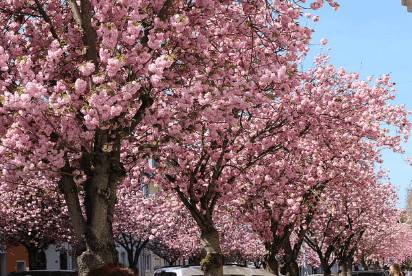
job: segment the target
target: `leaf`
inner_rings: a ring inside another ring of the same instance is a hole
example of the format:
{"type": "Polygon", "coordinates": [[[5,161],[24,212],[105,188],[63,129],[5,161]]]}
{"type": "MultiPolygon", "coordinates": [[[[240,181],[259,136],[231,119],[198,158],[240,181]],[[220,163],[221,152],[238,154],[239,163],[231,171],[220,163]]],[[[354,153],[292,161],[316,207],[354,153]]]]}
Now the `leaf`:
{"type": "Polygon", "coordinates": [[[185,23],[189,22],[188,21],[186,17],[181,15],[181,16],[178,17],[176,21],[178,23],[182,22],[183,21],[185,23]]]}

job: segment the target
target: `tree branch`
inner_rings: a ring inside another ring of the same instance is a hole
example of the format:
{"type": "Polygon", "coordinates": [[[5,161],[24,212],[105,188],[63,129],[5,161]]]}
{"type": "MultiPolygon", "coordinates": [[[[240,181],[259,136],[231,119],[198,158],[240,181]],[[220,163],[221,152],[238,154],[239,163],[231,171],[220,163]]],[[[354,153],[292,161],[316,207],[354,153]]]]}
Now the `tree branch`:
{"type": "Polygon", "coordinates": [[[158,17],[163,21],[165,21],[166,17],[166,14],[168,10],[172,5],[173,4],[173,0],[167,0],[164,4],[160,11],[159,10],[158,17]]]}
{"type": "Polygon", "coordinates": [[[74,15],[74,18],[81,27],[83,24],[83,22],[81,14],[78,6],[77,5],[76,0],[69,0],[69,3],[71,7],[72,11],[74,15]]]}
{"type": "Polygon", "coordinates": [[[87,47],[86,56],[87,61],[91,60],[95,64],[96,72],[98,69],[96,44],[97,36],[96,31],[92,28],[91,19],[91,4],[89,0],[81,0],[81,12],[75,0],[69,0],[70,5],[74,16],[74,18],[83,30],[83,44],[87,47]]]}
{"type": "Polygon", "coordinates": [[[43,18],[50,26],[50,30],[52,34],[53,38],[54,38],[59,41],[61,41],[60,40],[53,26],[49,16],[47,14],[43,8],[39,0],[35,0],[35,2],[39,12],[43,18]]]}
{"type": "MultiPolygon", "coordinates": [[[[67,176],[66,174],[62,174],[62,177],[60,181],[61,185],[65,198],[68,209],[72,222],[74,228],[80,245],[84,241],[85,235],[87,231],[87,226],[84,220],[79,200],[77,188],[76,184],[71,176],[67,176]]],[[[71,174],[71,170],[67,156],[65,158],[66,163],[62,170],[63,172],[71,174]]]]}

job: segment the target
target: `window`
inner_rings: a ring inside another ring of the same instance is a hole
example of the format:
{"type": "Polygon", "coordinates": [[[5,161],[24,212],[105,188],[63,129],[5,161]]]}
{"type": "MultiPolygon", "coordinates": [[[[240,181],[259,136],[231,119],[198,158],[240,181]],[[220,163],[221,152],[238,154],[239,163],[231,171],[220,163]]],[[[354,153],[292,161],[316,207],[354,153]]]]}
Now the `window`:
{"type": "Polygon", "coordinates": [[[67,270],[68,268],[68,259],[67,252],[60,252],[60,269],[63,270],[67,270]]]}
{"type": "Polygon", "coordinates": [[[145,270],[149,272],[151,271],[151,254],[147,254],[145,257],[145,270]]]}
{"type": "Polygon", "coordinates": [[[36,263],[38,269],[43,270],[47,269],[47,264],[46,255],[43,249],[42,251],[41,251],[37,254],[37,258],[36,263]]]}
{"type": "MultiPolygon", "coordinates": [[[[173,272],[169,272],[162,271],[158,272],[157,272],[153,275],[156,276],[176,276],[177,274],[173,272]]],[[[203,276],[202,274],[201,276],[203,276]]]]}
{"type": "Polygon", "coordinates": [[[120,259],[120,263],[124,266],[126,266],[126,254],[125,252],[121,252],[120,254],[120,258],[118,259],[120,259]]]}
{"type": "Polygon", "coordinates": [[[16,261],[16,270],[17,272],[26,271],[26,262],[24,261],[16,261]]]}
{"type": "Polygon", "coordinates": [[[71,254],[70,255],[70,269],[73,270],[77,270],[77,267],[76,256],[75,256],[71,254]]]}

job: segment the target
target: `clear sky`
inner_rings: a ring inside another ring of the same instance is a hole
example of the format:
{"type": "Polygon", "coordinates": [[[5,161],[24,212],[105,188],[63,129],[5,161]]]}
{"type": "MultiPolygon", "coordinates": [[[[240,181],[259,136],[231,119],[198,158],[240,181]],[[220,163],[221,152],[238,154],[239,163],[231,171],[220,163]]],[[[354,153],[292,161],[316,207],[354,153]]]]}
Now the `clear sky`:
{"type": "MultiPolygon", "coordinates": [[[[408,110],[412,110],[412,13],[408,13],[406,7],[401,5],[399,0],[338,0],[340,7],[336,12],[325,2],[324,7],[316,11],[306,11],[320,17],[320,21],[316,23],[310,20],[301,22],[316,31],[312,37],[311,50],[304,64],[311,64],[314,56],[320,52],[327,53],[331,56],[330,63],[338,67],[343,67],[350,72],[359,72],[362,79],[366,79],[367,76],[374,76],[374,79],[380,75],[390,73],[392,82],[396,83],[396,100],[391,104],[405,104],[408,110]],[[325,37],[329,43],[321,50],[320,40],[325,37]],[[328,46],[331,50],[327,51],[328,46]]],[[[412,181],[412,167],[403,160],[408,156],[412,158],[412,136],[405,148],[407,152],[403,155],[386,150],[383,153],[384,162],[382,166],[391,171],[388,173],[393,186],[397,188],[399,200],[398,208],[404,208],[406,200],[406,189],[412,181]]],[[[408,119],[412,121],[412,116],[408,119]]]]}

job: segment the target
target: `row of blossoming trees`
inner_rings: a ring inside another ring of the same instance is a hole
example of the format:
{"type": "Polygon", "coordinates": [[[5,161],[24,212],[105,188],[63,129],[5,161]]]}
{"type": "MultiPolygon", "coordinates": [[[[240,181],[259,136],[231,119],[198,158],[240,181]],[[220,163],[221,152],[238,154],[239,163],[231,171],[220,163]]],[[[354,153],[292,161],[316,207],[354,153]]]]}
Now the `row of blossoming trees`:
{"type": "MultiPolygon", "coordinates": [[[[341,270],[349,275],[352,264],[362,264],[365,269],[371,266],[387,264],[390,259],[407,265],[410,260],[410,228],[408,224],[399,222],[399,218],[404,218],[404,213],[393,208],[396,196],[389,184],[379,184],[374,187],[356,187],[350,191],[348,186],[342,191],[325,191],[313,216],[313,221],[309,224],[307,218],[299,221],[285,239],[287,243],[278,245],[282,249],[275,257],[287,272],[287,265],[303,265],[302,242],[298,237],[304,231],[306,265],[323,268],[325,275],[330,275],[332,265],[339,264],[341,270]]],[[[178,259],[182,258],[200,260],[199,228],[177,198],[165,193],[160,193],[144,199],[141,192],[132,185],[120,187],[114,215],[113,232],[115,241],[128,252],[128,265],[135,269],[142,247],[148,247],[172,264],[178,259]]],[[[1,208],[0,232],[7,246],[22,244],[28,249],[30,269],[39,269],[36,262],[39,253],[52,244],[57,245],[67,241],[76,247],[76,241],[64,201],[55,191],[52,184],[38,179],[18,186],[17,190],[2,191],[0,204],[1,208]]],[[[258,217],[254,226],[244,220],[247,210],[241,209],[248,204],[235,207],[224,204],[219,206],[215,219],[222,245],[222,251],[229,260],[241,263],[252,262],[258,266],[266,265],[265,255],[267,258],[269,241],[262,239],[261,233],[262,225],[273,223],[258,217]],[[239,211],[246,213],[236,215],[239,211]]],[[[299,216],[309,216],[302,212],[299,216]]],[[[282,211],[279,205],[276,211],[282,211]]]]}
{"type": "MultiPolygon", "coordinates": [[[[326,190],[321,194],[316,208],[312,208],[312,213],[299,212],[298,216],[304,217],[295,222],[293,229],[286,234],[277,233],[278,237],[273,241],[262,239],[262,232],[267,231],[274,236],[267,228],[273,228],[275,224],[273,219],[262,218],[273,212],[290,212],[290,199],[287,206],[278,206],[271,211],[259,209],[254,213],[250,212],[251,203],[220,204],[215,219],[224,254],[230,260],[242,263],[248,261],[261,266],[270,251],[269,245],[281,248],[274,257],[285,267],[291,266],[289,274],[295,273],[293,266],[303,265],[302,242],[299,238],[304,234],[306,264],[316,267],[322,267],[325,275],[329,275],[334,264],[339,264],[342,271],[348,271],[349,275],[352,264],[361,264],[365,267],[387,264],[389,259],[406,264],[410,261],[410,228],[408,224],[398,222],[405,215],[394,207],[396,195],[389,184],[374,183],[371,187],[347,185],[340,191],[326,190]],[[244,220],[250,215],[255,216],[251,225],[251,219],[244,220]],[[283,245],[278,242],[283,238],[285,240],[283,245]],[[311,223],[307,222],[312,215],[311,223]]],[[[118,191],[118,202],[115,209],[113,228],[115,241],[127,251],[129,267],[135,268],[140,254],[143,247],[148,247],[171,263],[181,258],[197,259],[201,258],[199,239],[199,230],[195,222],[177,198],[165,193],[160,193],[144,199],[139,187],[127,182],[118,191]]],[[[9,246],[23,244],[29,253],[30,269],[38,269],[36,262],[40,250],[45,249],[50,245],[68,241],[75,246],[76,241],[64,201],[55,190],[52,183],[38,179],[18,186],[16,190],[2,191],[0,204],[1,208],[1,234],[9,246]]],[[[283,226],[290,227],[291,221],[287,221],[283,226]]]]}
{"type": "MultiPolygon", "coordinates": [[[[159,236],[173,236],[172,226],[179,230],[190,224],[191,241],[198,240],[205,256],[202,263],[206,275],[222,275],[223,250],[247,254],[256,260],[256,252],[263,252],[263,261],[276,272],[280,255],[289,275],[296,275],[300,248],[304,241],[313,248],[326,271],[336,257],[342,265],[356,259],[381,258],[400,254],[396,241],[403,240],[402,247],[409,242],[408,231],[395,224],[400,215],[394,208],[393,193],[388,184],[382,184],[376,166],[380,161],[379,150],[386,147],[401,152],[400,143],[409,134],[410,126],[404,107],[390,105],[394,91],[388,75],[383,75],[374,82],[360,80],[358,75],[329,65],[326,56],[319,56],[311,69],[304,72],[298,69],[301,58],[307,54],[312,30],[299,24],[304,5],[314,10],[322,7],[325,1],[249,0],[232,1],[228,0],[153,0],[66,0],[4,0],[0,4],[0,141],[1,191],[8,192],[34,181],[42,189],[36,193],[42,199],[55,192],[55,204],[45,204],[69,216],[76,241],[77,259],[80,275],[85,275],[94,265],[118,261],[113,234],[125,245],[136,242],[133,231],[154,232],[159,236]],[[169,213],[173,208],[155,208],[156,204],[144,201],[141,196],[132,197],[136,182],[144,179],[142,172],[152,173],[151,180],[167,194],[155,202],[173,202],[173,207],[184,206],[181,217],[169,213]],[[259,241],[261,248],[238,246],[234,233],[239,230],[250,241],[259,241]],[[135,212],[141,212],[132,227],[122,224],[135,212]],[[159,164],[152,170],[146,165],[150,157],[159,164]],[[160,220],[166,223],[160,230],[146,230],[158,226],[160,220]],[[160,212],[153,221],[147,218],[156,210],[160,212]],[[396,229],[397,237],[388,234],[388,229],[396,229]],[[385,246],[377,245],[376,240],[386,241],[385,246]]],[[[182,241],[188,251],[196,247],[182,241]]],[[[330,6],[337,10],[338,4],[328,0],[330,6]]]]}

